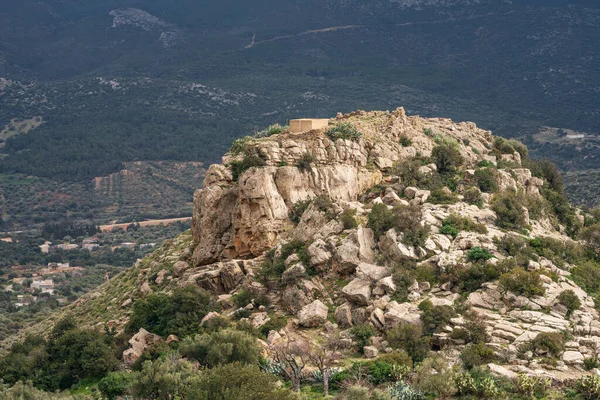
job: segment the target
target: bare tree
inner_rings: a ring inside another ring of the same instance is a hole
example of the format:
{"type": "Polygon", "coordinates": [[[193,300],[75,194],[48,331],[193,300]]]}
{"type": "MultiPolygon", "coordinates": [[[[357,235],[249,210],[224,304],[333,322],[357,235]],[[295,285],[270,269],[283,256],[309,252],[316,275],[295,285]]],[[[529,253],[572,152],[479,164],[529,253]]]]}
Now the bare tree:
{"type": "Polygon", "coordinates": [[[306,365],[310,358],[310,345],[304,339],[296,338],[292,341],[288,335],[285,343],[278,343],[271,347],[274,361],[280,364],[285,374],[293,383],[295,391],[299,392],[302,373],[306,365]]]}
{"type": "Polygon", "coordinates": [[[329,380],[332,367],[340,357],[340,353],[339,351],[341,342],[338,334],[327,339],[326,343],[318,343],[312,347],[309,356],[311,362],[318,368],[322,375],[324,396],[328,396],[329,390],[329,380]]]}

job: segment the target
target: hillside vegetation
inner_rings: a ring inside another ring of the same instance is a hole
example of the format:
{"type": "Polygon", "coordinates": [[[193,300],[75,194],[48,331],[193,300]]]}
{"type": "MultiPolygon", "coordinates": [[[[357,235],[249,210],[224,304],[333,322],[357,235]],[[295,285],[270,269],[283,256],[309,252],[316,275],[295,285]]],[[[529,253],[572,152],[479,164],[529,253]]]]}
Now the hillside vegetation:
{"type": "Polygon", "coordinates": [[[470,123],[455,123],[448,119],[408,117],[402,108],[391,112],[355,112],[331,118],[329,128],[296,134],[277,126],[235,142],[223,161],[208,168],[203,188],[195,192],[192,228],[73,304],[3,343],[7,353],[0,361],[8,398],[54,390],[71,390],[62,397],[99,395],[110,399],[129,394],[135,398],[234,399],[338,398],[343,399],[432,399],[436,398],[595,399],[600,395],[598,368],[600,329],[596,299],[598,295],[600,212],[584,213],[567,202],[561,176],[553,163],[529,160],[527,148],[518,142],[496,137],[470,123]],[[32,381],[33,388],[17,381],[32,381]]]}

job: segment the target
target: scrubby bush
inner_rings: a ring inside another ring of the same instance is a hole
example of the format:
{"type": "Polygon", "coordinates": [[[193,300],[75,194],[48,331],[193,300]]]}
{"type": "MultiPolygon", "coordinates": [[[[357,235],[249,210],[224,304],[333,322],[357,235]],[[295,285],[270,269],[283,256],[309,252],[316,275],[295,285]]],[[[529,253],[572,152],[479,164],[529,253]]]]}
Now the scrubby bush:
{"type": "Polygon", "coordinates": [[[417,325],[408,324],[404,323],[400,323],[395,327],[388,331],[386,338],[389,344],[392,348],[404,350],[410,357],[414,363],[418,363],[425,359],[429,353],[430,347],[429,338],[423,336],[421,328],[417,325]]]}
{"type": "Polygon", "coordinates": [[[282,133],[284,131],[289,129],[289,126],[283,126],[279,124],[272,124],[266,128],[261,131],[256,132],[253,137],[260,138],[269,137],[278,134],[282,133]]]}
{"type": "Polygon", "coordinates": [[[492,349],[481,343],[476,344],[471,344],[465,347],[460,356],[462,362],[465,369],[469,370],[477,366],[490,363],[494,361],[496,357],[494,351],[492,349]]]}
{"type": "Polygon", "coordinates": [[[517,235],[513,234],[506,234],[502,239],[494,240],[499,250],[503,252],[509,256],[515,256],[527,247],[527,243],[525,239],[517,235]]]}
{"type": "Polygon", "coordinates": [[[313,200],[309,199],[307,200],[301,200],[294,203],[291,208],[289,212],[289,217],[292,222],[296,223],[296,224],[300,222],[302,216],[312,201],[313,200]]]}
{"type": "Polygon", "coordinates": [[[474,187],[468,187],[463,193],[463,198],[465,202],[469,204],[476,205],[480,208],[483,204],[483,200],[481,195],[481,191],[478,188],[474,187]]]}
{"type": "Polygon", "coordinates": [[[547,353],[549,356],[556,357],[560,356],[564,350],[565,338],[563,334],[556,332],[541,332],[533,339],[527,343],[526,343],[519,349],[521,352],[530,351],[541,353],[547,353]]]}
{"type": "Polygon", "coordinates": [[[373,230],[376,239],[377,239],[386,232],[394,227],[394,215],[393,211],[389,209],[385,204],[374,204],[369,214],[367,226],[373,230]]]}
{"type": "Polygon", "coordinates": [[[600,266],[596,263],[592,261],[579,262],[571,272],[574,281],[590,294],[595,294],[600,292],[600,266]]]}
{"type": "Polygon", "coordinates": [[[121,396],[125,394],[129,387],[133,378],[133,374],[125,372],[112,372],[98,382],[98,388],[104,397],[109,400],[114,400],[121,396]]]}
{"type": "Polygon", "coordinates": [[[561,292],[557,298],[560,304],[564,306],[568,310],[566,315],[568,319],[573,312],[573,311],[578,310],[581,306],[581,302],[578,296],[572,290],[568,289],[561,292]]]}
{"type": "Polygon", "coordinates": [[[484,262],[492,258],[493,258],[493,256],[489,251],[489,250],[484,248],[478,247],[472,247],[467,254],[467,261],[472,262],[477,262],[481,261],[484,262]]]}
{"type": "Polygon", "coordinates": [[[200,322],[207,313],[216,309],[209,293],[192,285],[188,285],[183,289],[175,291],[172,296],[162,293],[151,293],[144,299],[134,302],[133,311],[125,330],[130,333],[135,333],[141,328],[164,337],[173,334],[181,338],[200,331],[200,322]]]}
{"type": "MultiPolygon", "coordinates": [[[[280,387],[277,377],[261,371],[257,365],[244,365],[236,363],[219,366],[197,372],[190,381],[187,390],[183,393],[175,393],[167,399],[175,399],[179,398],[186,399],[219,400],[294,400],[298,397],[288,389],[280,387]]],[[[157,397],[144,397],[148,399],[157,397]]]]}
{"type": "Polygon", "coordinates": [[[408,288],[412,285],[416,278],[415,276],[416,262],[408,258],[404,258],[397,261],[392,267],[392,277],[397,289],[393,297],[396,300],[400,302],[405,302],[409,293],[408,288]]]}
{"type": "Polygon", "coordinates": [[[394,207],[391,211],[385,204],[375,204],[372,208],[369,214],[367,226],[373,230],[376,238],[377,239],[390,229],[395,228],[397,232],[403,233],[403,242],[408,245],[415,246],[423,246],[429,235],[430,231],[429,227],[421,224],[422,215],[421,210],[418,206],[400,206],[394,207]]]}
{"type": "Polygon", "coordinates": [[[424,360],[417,369],[413,381],[414,386],[419,390],[425,393],[435,396],[434,398],[446,399],[456,392],[456,388],[452,379],[453,372],[449,367],[447,361],[442,357],[433,357],[424,360]]]}
{"type": "Polygon", "coordinates": [[[506,290],[508,290],[518,295],[522,295],[527,297],[536,296],[543,296],[545,293],[545,289],[540,278],[540,273],[536,271],[527,271],[521,267],[516,267],[512,271],[502,274],[500,277],[500,285],[506,290]]]}
{"type": "Polygon", "coordinates": [[[275,330],[273,331],[278,331],[283,328],[287,325],[288,320],[285,316],[279,315],[274,315],[270,317],[270,320],[260,327],[259,331],[263,337],[267,337],[270,331],[275,330]]]}
{"type": "Polygon", "coordinates": [[[452,213],[446,218],[442,221],[442,227],[439,233],[447,234],[451,235],[455,239],[460,231],[464,231],[475,232],[483,234],[487,233],[487,228],[482,224],[477,223],[470,219],[471,218],[463,217],[455,213],[452,213]]]}
{"type": "Polygon", "coordinates": [[[499,278],[504,269],[501,262],[495,265],[488,263],[475,263],[469,266],[460,264],[448,268],[446,274],[442,277],[442,281],[449,281],[462,292],[470,293],[479,289],[483,283],[493,281],[499,278]]]}
{"type": "Polygon", "coordinates": [[[243,332],[229,329],[220,331],[186,338],[180,343],[179,352],[188,359],[197,361],[202,365],[210,368],[224,364],[237,362],[245,364],[252,364],[258,362],[259,356],[259,350],[256,344],[255,338],[243,332]]]}
{"type": "Polygon", "coordinates": [[[520,142],[514,139],[507,139],[500,137],[496,137],[494,141],[494,147],[499,151],[504,154],[513,154],[516,150],[520,155],[522,160],[528,159],[528,150],[526,146],[520,142]]]}
{"type": "Polygon", "coordinates": [[[264,294],[252,289],[243,288],[232,297],[234,304],[239,307],[245,307],[253,301],[253,303],[256,307],[263,306],[267,307],[270,305],[270,301],[268,297],[264,294]]]}
{"type": "Polygon", "coordinates": [[[398,206],[393,208],[394,220],[394,226],[398,232],[403,233],[403,243],[412,246],[424,246],[427,239],[430,233],[430,229],[428,225],[421,224],[422,214],[421,208],[417,206],[398,206]]]}
{"type": "Polygon", "coordinates": [[[312,154],[308,153],[303,153],[296,166],[301,171],[311,170],[311,164],[315,161],[315,157],[312,154]]]}
{"type": "Polygon", "coordinates": [[[455,204],[458,200],[458,196],[454,193],[444,189],[445,188],[437,189],[432,190],[430,195],[426,201],[433,204],[455,204]]]}
{"type": "Polygon", "coordinates": [[[523,199],[521,195],[511,190],[507,190],[495,195],[491,205],[492,210],[496,213],[497,218],[496,223],[499,227],[508,229],[519,230],[527,229],[526,216],[523,199]]]}
{"type": "Polygon", "coordinates": [[[498,191],[498,180],[497,173],[496,169],[490,168],[480,168],[475,171],[474,176],[475,181],[477,185],[482,192],[490,193],[494,193],[498,191]]]}
{"type": "Polygon", "coordinates": [[[600,377],[592,375],[588,375],[579,379],[576,383],[576,389],[577,393],[581,395],[585,400],[595,400],[600,399],[600,377]]]}
{"type": "Polygon", "coordinates": [[[356,128],[353,124],[349,123],[339,123],[327,131],[326,134],[332,141],[339,139],[357,141],[361,138],[362,134],[356,128]]]}
{"type": "Polygon", "coordinates": [[[354,209],[348,208],[344,210],[340,216],[340,220],[342,223],[345,230],[348,229],[353,229],[357,227],[358,225],[356,218],[356,210],[354,209]]]}
{"type": "Polygon", "coordinates": [[[402,147],[408,147],[412,145],[412,140],[406,135],[404,134],[400,136],[399,143],[402,147]]]}
{"type": "Polygon", "coordinates": [[[422,312],[420,318],[422,322],[424,334],[431,335],[438,332],[447,325],[449,324],[452,318],[456,317],[456,313],[451,306],[443,305],[438,305],[434,306],[429,300],[424,300],[419,304],[419,308],[422,312]]]}
{"type": "Polygon", "coordinates": [[[232,172],[232,177],[234,181],[238,181],[240,176],[247,170],[253,167],[262,167],[266,165],[265,161],[257,155],[245,155],[241,161],[235,160],[230,163],[230,167],[232,172]]]}
{"type": "Polygon", "coordinates": [[[438,173],[441,175],[453,175],[464,161],[459,149],[458,144],[442,143],[433,148],[431,156],[432,161],[436,164],[438,173]]]}
{"type": "Polygon", "coordinates": [[[361,354],[363,352],[363,348],[369,344],[369,340],[375,333],[374,329],[370,325],[366,324],[358,325],[351,328],[350,332],[353,338],[357,345],[358,350],[361,354]]]}
{"type": "Polygon", "coordinates": [[[551,381],[549,378],[539,377],[530,377],[524,374],[520,374],[517,379],[515,383],[515,388],[517,392],[522,395],[525,395],[531,398],[539,398],[545,396],[547,391],[551,386],[551,381]]]}
{"type": "Polygon", "coordinates": [[[264,279],[268,279],[272,277],[281,277],[286,268],[285,261],[293,254],[297,254],[300,262],[304,265],[308,272],[312,271],[312,267],[310,262],[310,258],[307,251],[307,243],[297,240],[292,240],[292,241],[285,243],[281,246],[277,256],[276,255],[275,248],[267,253],[265,259],[261,267],[260,274],[264,279]]]}

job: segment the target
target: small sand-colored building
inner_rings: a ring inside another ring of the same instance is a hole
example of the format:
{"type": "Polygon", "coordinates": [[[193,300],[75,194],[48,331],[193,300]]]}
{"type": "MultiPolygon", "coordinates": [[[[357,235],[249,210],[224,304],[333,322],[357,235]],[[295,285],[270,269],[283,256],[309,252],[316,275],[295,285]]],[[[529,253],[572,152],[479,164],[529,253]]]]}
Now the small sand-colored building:
{"type": "Polygon", "coordinates": [[[322,129],[327,128],[329,123],[329,119],[294,119],[289,121],[290,132],[295,133],[304,132],[317,129],[322,129]]]}

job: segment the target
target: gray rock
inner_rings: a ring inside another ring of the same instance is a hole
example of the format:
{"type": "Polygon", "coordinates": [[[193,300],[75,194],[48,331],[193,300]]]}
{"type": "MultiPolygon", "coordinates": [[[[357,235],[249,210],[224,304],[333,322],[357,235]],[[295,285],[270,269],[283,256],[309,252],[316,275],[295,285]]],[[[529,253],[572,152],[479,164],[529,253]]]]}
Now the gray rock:
{"type": "Polygon", "coordinates": [[[373,346],[365,346],[363,349],[363,351],[365,358],[370,359],[376,358],[378,356],[379,352],[377,348],[373,346]]]}
{"type": "Polygon", "coordinates": [[[298,314],[300,326],[307,327],[315,327],[323,324],[327,321],[328,309],[326,305],[319,300],[315,300],[310,304],[304,307],[298,314]]]}
{"type": "Polygon", "coordinates": [[[347,300],[354,304],[367,306],[369,303],[371,295],[370,281],[358,278],[355,278],[347,285],[342,289],[342,291],[347,300]]]}
{"type": "Polygon", "coordinates": [[[344,303],[336,308],[334,315],[336,321],[340,327],[345,328],[351,327],[353,325],[352,318],[352,306],[348,303],[344,303]]]}

